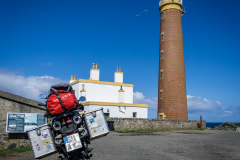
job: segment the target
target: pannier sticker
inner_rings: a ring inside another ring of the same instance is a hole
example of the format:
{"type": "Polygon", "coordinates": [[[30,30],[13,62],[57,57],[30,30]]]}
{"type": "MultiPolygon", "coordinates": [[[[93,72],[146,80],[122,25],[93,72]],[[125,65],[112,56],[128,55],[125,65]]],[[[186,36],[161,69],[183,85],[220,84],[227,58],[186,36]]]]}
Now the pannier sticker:
{"type": "Polygon", "coordinates": [[[46,138],[44,144],[45,145],[51,144],[50,143],[46,138]]]}
{"type": "Polygon", "coordinates": [[[93,134],[97,133],[97,130],[94,129],[93,132],[93,134]]]}
{"type": "Polygon", "coordinates": [[[47,138],[48,136],[48,134],[42,134],[42,138],[47,138]]]}
{"type": "Polygon", "coordinates": [[[94,118],[93,118],[89,119],[89,120],[91,124],[94,123],[95,123],[94,118]]]}
{"type": "Polygon", "coordinates": [[[47,146],[46,144],[46,152],[50,152],[48,151],[52,150],[52,147],[49,143],[47,146]]]}
{"type": "Polygon", "coordinates": [[[35,140],[33,140],[33,145],[37,144],[37,141],[35,140]]]}
{"type": "Polygon", "coordinates": [[[36,150],[38,151],[42,150],[41,149],[39,144],[36,144],[36,150]]]}

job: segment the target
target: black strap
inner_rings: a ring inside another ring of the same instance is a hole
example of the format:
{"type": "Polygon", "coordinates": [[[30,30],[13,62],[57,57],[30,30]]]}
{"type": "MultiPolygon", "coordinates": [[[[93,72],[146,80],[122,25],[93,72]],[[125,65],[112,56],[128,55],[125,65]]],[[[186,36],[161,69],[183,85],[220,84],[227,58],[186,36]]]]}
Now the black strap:
{"type": "Polygon", "coordinates": [[[60,103],[62,108],[66,111],[66,109],[58,93],[56,91],[55,93],[60,103]]]}

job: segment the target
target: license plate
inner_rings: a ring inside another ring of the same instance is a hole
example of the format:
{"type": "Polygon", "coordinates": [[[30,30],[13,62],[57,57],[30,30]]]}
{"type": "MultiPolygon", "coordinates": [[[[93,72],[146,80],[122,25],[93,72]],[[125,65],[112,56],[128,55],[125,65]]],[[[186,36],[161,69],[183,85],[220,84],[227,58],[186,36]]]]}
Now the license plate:
{"type": "Polygon", "coordinates": [[[79,134],[77,133],[64,137],[64,140],[67,152],[69,152],[77,149],[82,148],[82,144],[80,140],[79,134]]]}

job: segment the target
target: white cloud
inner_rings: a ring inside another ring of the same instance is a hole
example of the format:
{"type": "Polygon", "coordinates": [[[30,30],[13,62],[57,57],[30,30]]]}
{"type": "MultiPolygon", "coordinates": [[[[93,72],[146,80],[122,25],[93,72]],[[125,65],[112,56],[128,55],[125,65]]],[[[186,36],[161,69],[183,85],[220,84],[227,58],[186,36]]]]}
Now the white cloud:
{"type": "Polygon", "coordinates": [[[230,111],[223,111],[228,114],[232,114],[232,112],[230,111]]]}
{"type": "Polygon", "coordinates": [[[5,69],[0,68],[0,90],[1,90],[14,94],[31,99],[38,101],[42,101],[41,100],[38,96],[42,93],[48,93],[49,90],[51,85],[61,83],[67,83],[67,81],[49,76],[35,76],[25,77],[21,75],[17,75],[20,73],[5,69]]]}
{"type": "Polygon", "coordinates": [[[143,92],[137,92],[139,91],[133,93],[133,103],[142,104],[148,104],[148,108],[151,109],[157,109],[157,103],[158,105],[157,98],[147,98],[141,93],[143,92]]]}
{"type": "Polygon", "coordinates": [[[53,65],[53,63],[45,63],[47,64],[43,63],[42,64],[42,65],[47,66],[53,65]]]}
{"type": "Polygon", "coordinates": [[[216,101],[207,100],[206,98],[202,99],[201,97],[198,97],[187,95],[187,100],[188,110],[190,113],[195,112],[202,112],[211,111],[215,109],[221,109],[219,108],[223,105],[218,101],[214,102],[216,101]]]}
{"type": "MultiPolygon", "coordinates": [[[[211,111],[215,109],[221,109],[222,104],[218,101],[215,102],[210,100],[204,99],[200,98],[202,97],[197,97],[188,95],[187,97],[187,101],[188,109],[189,113],[196,112],[200,112],[211,111]]],[[[158,103],[157,98],[146,98],[143,94],[142,92],[138,92],[138,91],[133,93],[133,102],[135,103],[144,104],[148,104],[150,110],[151,109],[157,109],[157,107],[158,103]]]]}
{"type": "MultiPolygon", "coordinates": [[[[199,117],[201,114],[205,120],[212,122],[218,122],[218,121],[222,122],[224,121],[239,122],[240,104],[240,103],[236,106],[230,105],[226,107],[222,105],[222,103],[218,101],[212,101],[205,98],[204,98],[188,95],[187,97],[188,113],[189,119],[195,120],[200,118],[199,117]]],[[[133,102],[135,103],[144,104],[148,104],[150,110],[154,111],[149,116],[149,117],[154,118],[156,118],[157,107],[158,101],[157,103],[157,98],[146,98],[143,94],[142,92],[134,92],[133,95],[133,102]]]]}

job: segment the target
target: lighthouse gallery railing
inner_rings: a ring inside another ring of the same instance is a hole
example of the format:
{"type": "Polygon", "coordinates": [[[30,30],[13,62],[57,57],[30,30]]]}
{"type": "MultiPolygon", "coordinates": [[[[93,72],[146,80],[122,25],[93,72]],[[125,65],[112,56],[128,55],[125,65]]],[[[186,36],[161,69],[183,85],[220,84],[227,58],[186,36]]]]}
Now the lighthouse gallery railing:
{"type": "Polygon", "coordinates": [[[182,1],[184,0],[160,0],[159,5],[159,7],[162,3],[167,2],[177,2],[184,3],[182,1]]]}

